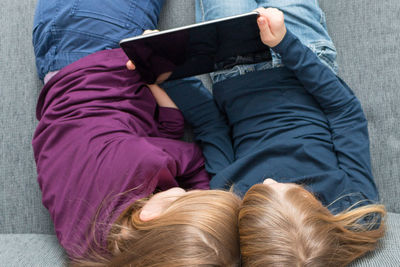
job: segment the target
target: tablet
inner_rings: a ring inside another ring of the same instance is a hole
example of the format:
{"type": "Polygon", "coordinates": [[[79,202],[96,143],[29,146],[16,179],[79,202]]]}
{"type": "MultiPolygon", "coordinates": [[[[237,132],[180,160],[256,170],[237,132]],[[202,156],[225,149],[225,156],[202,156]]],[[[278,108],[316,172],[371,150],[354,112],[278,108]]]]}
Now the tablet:
{"type": "Polygon", "coordinates": [[[229,69],[236,65],[257,63],[271,59],[270,49],[266,45],[261,42],[257,23],[258,13],[254,11],[249,13],[205,22],[168,30],[148,34],[122,40],[119,44],[127,55],[134,63],[143,80],[147,83],[158,83],[167,80],[171,80],[193,76],[225,69],[229,69]]]}

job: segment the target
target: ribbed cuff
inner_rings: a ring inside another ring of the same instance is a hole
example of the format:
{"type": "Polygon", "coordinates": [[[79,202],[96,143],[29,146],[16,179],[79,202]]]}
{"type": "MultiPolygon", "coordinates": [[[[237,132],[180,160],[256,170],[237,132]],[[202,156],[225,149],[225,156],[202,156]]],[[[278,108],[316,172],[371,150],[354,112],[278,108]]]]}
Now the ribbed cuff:
{"type": "Polygon", "coordinates": [[[281,42],[276,46],[273,48],[271,49],[275,52],[279,54],[284,54],[291,45],[298,39],[291,31],[287,30],[287,32],[285,36],[281,42]]]}
{"type": "Polygon", "coordinates": [[[159,106],[159,117],[158,115],[159,121],[182,121],[183,123],[184,119],[182,113],[179,109],[174,108],[170,107],[163,107],[159,106]]]}

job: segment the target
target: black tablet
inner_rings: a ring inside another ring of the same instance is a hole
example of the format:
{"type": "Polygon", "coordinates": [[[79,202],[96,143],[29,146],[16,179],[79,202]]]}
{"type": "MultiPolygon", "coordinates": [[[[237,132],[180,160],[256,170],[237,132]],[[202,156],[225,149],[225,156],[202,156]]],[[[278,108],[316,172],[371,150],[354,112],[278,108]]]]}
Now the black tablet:
{"type": "Polygon", "coordinates": [[[270,51],[267,46],[262,43],[260,37],[257,22],[258,12],[252,12],[244,14],[196,24],[178,28],[152,33],[122,40],[120,45],[129,58],[133,61],[137,69],[146,83],[154,83],[160,75],[169,80],[177,79],[231,68],[235,65],[257,63],[271,59],[270,51]]]}

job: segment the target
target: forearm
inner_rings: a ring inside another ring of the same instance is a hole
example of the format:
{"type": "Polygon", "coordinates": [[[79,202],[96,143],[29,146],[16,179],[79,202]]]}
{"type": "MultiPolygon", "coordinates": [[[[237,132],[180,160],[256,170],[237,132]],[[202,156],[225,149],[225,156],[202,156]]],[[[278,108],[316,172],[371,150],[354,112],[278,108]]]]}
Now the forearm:
{"type": "Polygon", "coordinates": [[[155,84],[151,84],[153,85],[148,85],[148,86],[154,97],[158,105],[161,107],[171,108],[178,109],[178,108],[176,105],[164,90],[157,85],[155,84]]]}
{"type": "Polygon", "coordinates": [[[230,134],[230,129],[225,117],[218,108],[210,92],[203,86],[202,82],[194,78],[188,78],[169,82],[162,85],[178,106],[187,122],[189,122],[193,128],[195,139],[199,144],[203,150],[203,154],[206,159],[206,170],[212,175],[214,175],[232,163],[234,159],[234,154],[230,134]]]}
{"type": "Polygon", "coordinates": [[[158,112],[158,121],[159,125],[158,128],[160,132],[160,137],[162,137],[174,139],[179,139],[183,137],[184,133],[184,119],[179,109],[173,108],[163,107],[159,107],[158,112]]]}
{"type": "Polygon", "coordinates": [[[172,169],[174,169],[173,173],[177,181],[182,188],[187,189],[209,189],[210,176],[205,169],[205,163],[203,155],[201,149],[196,145],[192,143],[183,143],[178,149],[170,147],[167,152],[172,157],[175,159],[175,164],[171,164],[172,169]]]}
{"type": "Polygon", "coordinates": [[[348,86],[339,78],[335,74],[331,69],[321,62],[315,53],[301,43],[298,38],[288,31],[286,35],[280,44],[273,49],[281,55],[285,67],[293,71],[306,90],[314,97],[327,117],[332,133],[332,141],[334,146],[334,150],[337,156],[339,167],[346,172],[350,179],[358,180],[365,179],[370,179],[373,183],[370,161],[369,141],[367,121],[359,101],[348,86]]]}
{"type": "Polygon", "coordinates": [[[175,104],[162,88],[157,85],[153,84],[148,86],[152,93],[158,105],[158,112],[156,120],[158,121],[158,127],[161,138],[162,137],[174,139],[179,139],[183,137],[184,131],[184,119],[181,112],[175,104]]]}
{"type": "Polygon", "coordinates": [[[293,71],[298,79],[303,85],[306,90],[314,97],[328,116],[332,113],[333,114],[352,103],[358,102],[352,91],[330,70],[326,65],[322,63],[315,53],[301,43],[299,39],[289,31],[288,31],[281,43],[272,49],[280,55],[285,66],[285,67],[293,71]]]}
{"type": "Polygon", "coordinates": [[[321,62],[315,53],[301,43],[297,37],[287,30],[284,21],[284,14],[279,10],[272,8],[266,9],[259,9],[260,16],[258,20],[260,31],[261,40],[281,56],[283,62],[285,67],[293,71],[306,90],[314,97],[332,123],[345,118],[343,111],[347,110],[348,114],[363,117],[361,106],[351,90],[335,74],[331,69],[321,62]]]}

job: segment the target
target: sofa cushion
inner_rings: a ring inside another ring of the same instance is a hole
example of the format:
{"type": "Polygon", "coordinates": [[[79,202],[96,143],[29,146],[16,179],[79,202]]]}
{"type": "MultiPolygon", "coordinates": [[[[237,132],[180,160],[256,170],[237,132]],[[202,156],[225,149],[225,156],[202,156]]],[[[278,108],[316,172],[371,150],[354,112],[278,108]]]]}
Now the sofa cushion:
{"type": "Polygon", "coordinates": [[[40,267],[50,266],[55,267],[62,266],[66,266],[66,256],[55,235],[33,234],[0,234],[0,265],[10,267],[19,267],[23,266],[40,267]]]}
{"type": "MultiPolygon", "coordinates": [[[[4,266],[16,267],[23,266],[41,267],[44,266],[64,266],[66,260],[66,256],[54,235],[26,234],[4,234],[0,236],[0,263],[4,266]]],[[[385,266],[400,266],[400,247],[397,245],[400,244],[400,214],[390,213],[387,220],[388,230],[386,237],[379,244],[378,249],[355,262],[351,265],[352,267],[385,266]]]]}
{"type": "Polygon", "coordinates": [[[393,266],[400,266],[400,214],[394,213],[389,213],[387,220],[387,232],[385,238],[381,240],[376,250],[370,253],[351,264],[351,267],[370,267],[393,266]]]}
{"type": "Polygon", "coordinates": [[[31,144],[32,136],[37,123],[35,115],[36,103],[41,84],[37,76],[31,39],[33,19],[36,0],[15,1],[11,0],[2,0],[0,4],[1,13],[0,20],[1,27],[0,32],[1,39],[0,46],[1,63],[0,80],[0,190],[0,233],[53,233],[51,221],[47,211],[41,203],[41,196],[38,184],[36,179],[37,175],[31,144]]]}
{"type": "Polygon", "coordinates": [[[343,78],[355,92],[362,104],[368,120],[371,143],[371,152],[373,171],[380,193],[381,199],[389,211],[400,213],[400,110],[399,106],[400,100],[400,55],[399,51],[400,29],[400,2],[396,0],[382,0],[378,1],[368,0],[319,0],[321,7],[326,13],[328,29],[338,50],[339,75],[343,78]]]}

